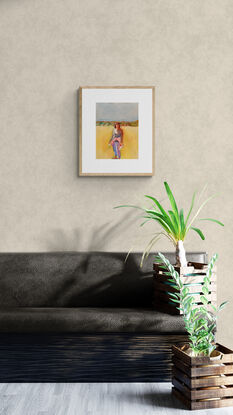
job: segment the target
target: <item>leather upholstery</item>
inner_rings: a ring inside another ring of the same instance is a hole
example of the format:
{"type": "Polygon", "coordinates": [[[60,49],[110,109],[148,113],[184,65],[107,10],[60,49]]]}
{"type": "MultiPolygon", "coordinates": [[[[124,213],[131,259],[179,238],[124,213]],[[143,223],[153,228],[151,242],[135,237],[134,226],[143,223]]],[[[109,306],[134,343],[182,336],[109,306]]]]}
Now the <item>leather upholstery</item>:
{"type": "MultiPolygon", "coordinates": [[[[150,255],[144,266],[140,268],[141,253],[131,254],[125,263],[126,253],[93,252],[89,253],[73,252],[58,252],[56,253],[24,253],[0,254],[0,332],[15,333],[55,332],[86,333],[97,333],[101,332],[112,333],[118,332],[147,333],[185,333],[182,317],[168,315],[151,309],[153,289],[153,268],[154,254],[150,255]]],[[[201,253],[188,254],[188,259],[199,262],[206,262],[206,253],[201,253]]],[[[172,263],[175,259],[174,254],[165,253],[172,263]]]]}
{"type": "MultiPolygon", "coordinates": [[[[144,266],[140,268],[141,253],[132,253],[125,263],[126,253],[94,252],[87,253],[77,252],[58,252],[54,253],[0,253],[0,307],[127,307],[149,307],[152,299],[152,285],[153,281],[152,274],[154,254],[150,254],[144,266]]],[[[207,256],[203,253],[188,254],[189,260],[205,262],[207,256]]],[[[174,254],[166,253],[167,256],[173,263],[175,259],[174,254]]]]}
{"type": "Polygon", "coordinates": [[[5,307],[0,309],[0,332],[17,333],[66,333],[114,333],[118,332],[137,333],[185,333],[182,316],[173,316],[150,309],[134,308],[90,308],[86,307],[76,308],[47,308],[5,307]]]}

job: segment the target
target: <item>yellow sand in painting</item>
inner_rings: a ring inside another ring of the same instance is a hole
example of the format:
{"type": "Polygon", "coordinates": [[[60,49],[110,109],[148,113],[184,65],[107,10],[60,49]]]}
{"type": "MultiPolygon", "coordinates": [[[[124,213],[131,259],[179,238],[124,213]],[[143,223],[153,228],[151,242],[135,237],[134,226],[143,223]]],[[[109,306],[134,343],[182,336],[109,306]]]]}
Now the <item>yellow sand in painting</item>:
{"type": "MultiPolygon", "coordinates": [[[[112,126],[96,126],[96,159],[112,159],[114,155],[112,146],[109,146],[108,143],[112,136],[113,128],[112,126]]],[[[122,126],[123,134],[123,142],[124,146],[121,150],[121,159],[138,159],[138,127],[126,126],[122,126]]]]}

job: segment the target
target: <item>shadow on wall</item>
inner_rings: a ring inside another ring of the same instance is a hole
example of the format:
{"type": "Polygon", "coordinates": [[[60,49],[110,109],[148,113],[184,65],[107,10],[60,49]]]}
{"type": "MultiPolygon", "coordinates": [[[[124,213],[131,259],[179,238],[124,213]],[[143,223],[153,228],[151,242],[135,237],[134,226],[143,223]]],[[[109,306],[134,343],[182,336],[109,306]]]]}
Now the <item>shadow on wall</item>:
{"type": "MultiPolygon", "coordinates": [[[[131,212],[127,211],[120,220],[114,223],[110,222],[106,222],[98,226],[93,226],[89,236],[89,240],[86,247],[85,251],[89,252],[92,251],[100,251],[107,250],[110,243],[121,233],[121,235],[128,232],[128,228],[135,222],[135,214],[131,212]]],[[[46,249],[50,251],[78,251],[83,250],[83,230],[80,228],[75,228],[70,232],[58,228],[50,231],[50,234],[46,242],[46,249]]],[[[120,246],[118,251],[121,251],[120,246]]],[[[129,250],[131,247],[129,245],[129,250]]]]}
{"type": "Polygon", "coordinates": [[[67,170],[72,177],[79,177],[79,167],[78,163],[79,157],[79,104],[78,106],[79,98],[79,91],[75,91],[71,90],[66,93],[63,97],[62,106],[62,115],[60,118],[60,133],[61,137],[67,137],[67,140],[63,140],[61,144],[62,144],[63,163],[64,163],[63,168],[67,170]],[[69,142],[69,145],[66,143],[69,142]]]}

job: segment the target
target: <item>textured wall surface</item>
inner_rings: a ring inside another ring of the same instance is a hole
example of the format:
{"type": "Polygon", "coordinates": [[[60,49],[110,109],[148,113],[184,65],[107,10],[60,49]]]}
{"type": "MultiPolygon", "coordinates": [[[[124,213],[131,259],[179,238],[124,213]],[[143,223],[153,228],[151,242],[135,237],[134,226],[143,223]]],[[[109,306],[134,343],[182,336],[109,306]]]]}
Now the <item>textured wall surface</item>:
{"type": "MultiPolygon", "coordinates": [[[[218,193],[217,197],[205,207],[204,217],[212,216],[221,219],[226,225],[224,229],[210,223],[203,226],[207,240],[203,242],[195,235],[188,235],[186,250],[206,250],[211,254],[218,251],[219,255],[218,300],[229,299],[232,303],[221,313],[218,338],[227,345],[233,346],[232,318],[233,314],[233,274],[232,270],[233,228],[231,217],[233,205],[233,184],[232,115],[233,93],[232,79],[233,67],[233,2],[229,0],[145,0],[0,0],[0,110],[1,132],[0,171],[1,201],[0,205],[1,225],[0,251],[34,251],[95,249],[104,250],[128,250],[132,246],[141,251],[156,227],[149,225],[143,229],[138,229],[138,219],[128,211],[112,210],[113,206],[123,203],[141,203],[145,194],[153,194],[164,199],[163,180],[168,181],[180,202],[187,208],[193,191],[209,183],[207,194],[218,193]],[[156,175],[151,178],[81,178],[77,177],[78,127],[77,89],[81,85],[156,85],[156,175]]],[[[171,249],[166,241],[160,241],[156,248],[171,249]]]]}

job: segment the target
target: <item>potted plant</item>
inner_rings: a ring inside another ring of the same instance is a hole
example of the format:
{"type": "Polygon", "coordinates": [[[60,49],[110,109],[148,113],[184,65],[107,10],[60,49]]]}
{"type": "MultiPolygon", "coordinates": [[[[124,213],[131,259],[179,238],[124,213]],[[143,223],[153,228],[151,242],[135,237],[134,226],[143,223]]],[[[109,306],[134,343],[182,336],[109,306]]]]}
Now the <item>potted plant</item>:
{"type": "MultiPolygon", "coordinates": [[[[153,205],[149,208],[132,205],[124,205],[118,206],[115,208],[126,207],[130,207],[139,209],[143,212],[142,215],[143,221],[140,226],[144,226],[148,222],[153,221],[159,224],[162,229],[160,232],[156,232],[144,251],[141,264],[144,259],[149,253],[156,242],[163,236],[167,237],[174,246],[176,250],[176,266],[187,267],[187,261],[184,246],[184,241],[190,230],[195,231],[203,241],[206,238],[200,228],[194,227],[193,224],[198,218],[201,211],[208,202],[214,197],[212,195],[204,201],[198,208],[195,214],[192,217],[192,213],[194,208],[196,196],[196,192],[194,192],[189,210],[186,216],[185,216],[183,207],[179,210],[173,194],[167,182],[164,182],[165,189],[170,203],[170,209],[166,210],[158,200],[154,197],[147,195],[145,197],[153,202],[153,205]]],[[[200,221],[212,221],[224,227],[223,223],[218,220],[210,218],[201,218],[200,221]]]]}
{"type": "MultiPolygon", "coordinates": [[[[182,283],[189,287],[195,295],[195,304],[200,304],[201,289],[208,267],[204,264],[195,263],[191,262],[187,263],[186,255],[183,242],[190,230],[195,231],[204,241],[205,237],[201,229],[193,226],[194,222],[198,219],[200,212],[213,196],[210,197],[203,201],[192,216],[196,197],[196,192],[194,192],[189,210],[186,216],[184,213],[184,208],[178,209],[177,203],[171,190],[167,182],[164,182],[165,189],[170,203],[170,209],[166,210],[156,198],[145,194],[145,197],[154,203],[150,208],[145,208],[132,205],[123,205],[117,207],[130,207],[139,209],[143,212],[142,215],[143,221],[140,226],[144,226],[147,223],[153,221],[159,224],[162,229],[160,232],[156,232],[144,251],[142,256],[141,265],[143,261],[149,254],[153,246],[161,236],[166,236],[173,244],[176,250],[176,271],[179,273],[182,283]]],[[[170,299],[168,291],[170,284],[167,277],[162,271],[156,263],[154,266],[154,290],[153,294],[154,298],[153,303],[154,307],[172,314],[182,314],[182,310],[175,308],[170,299]]],[[[215,305],[217,304],[216,291],[216,267],[213,273],[213,279],[208,296],[208,301],[215,305]]],[[[200,221],[212,221],[224,227],[223,223],[218,220],[210,218],[201,218],[200,221]]],[[[169,290],[173,290],[172,286],[169,290]]]]}
{"type": "Polygon", "coordinates": [[[179,274],[167,259],[160,252],[156,258],[156,263],[164,270],[176,291],[169,294],[170,298],[183,313],[183,317],[189,340],[189,344],[178,346],[173,346],[173,375],[172,379],[173,387],[172,393],[178,398],[183,401],[189,409],[197,409],[227,406],[233,406],[233,388],[227,386],[233,384],[233,352],[221,345],[215,343],[216,320],[219,311],[223,309],[227,303],[225,300],[219,307],[209,304],[208,297],[213,270],[218,257],[217,253],[213,256],[209,264],[202,288],[201,302],[201,306],[197,308],[195,303],[195,299],[188,287],[183,284],[179,274]]]}

